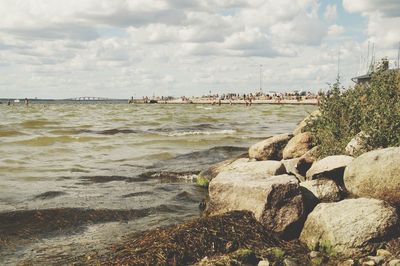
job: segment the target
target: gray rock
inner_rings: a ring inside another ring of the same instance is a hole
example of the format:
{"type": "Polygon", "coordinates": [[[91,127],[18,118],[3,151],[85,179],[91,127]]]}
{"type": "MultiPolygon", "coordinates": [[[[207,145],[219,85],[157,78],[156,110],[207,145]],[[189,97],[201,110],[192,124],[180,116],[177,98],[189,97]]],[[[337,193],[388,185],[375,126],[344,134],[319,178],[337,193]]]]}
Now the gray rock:
{"type": "Polygon", "coordinates": [[[284,148],[288,142],[293,136],[292,134],[282,134],[280,135],[274,136],[253,145],[249,149],[249,157],[258,160],[282,160],[282,152],[284,148]]]}
{"type": "Polygon", "coordinates": [[[302,176],[306,176],[306,173],[310,168],[315,161],[317,161],[319,149],[319,146],[315,146],[317,147],[314,147],[302,156],[300,157],[298,162],[296,166],[296,168],[302,176]]]}
{"type": "Polygon", "coordinates": [[[201,186],[207,187],[210,181],[220,172],[229,165],[238,160],[237,158],[233,158],[215,164],[211,166],[207,169],[200,172],[196,178],[196,183],[201,186]]]}
{"type": "Polygon", "coordinates": [[[339,181],[342,181],[344,169],[354,158],[350,156],[342,155],[337,155],[333,156],[329,156],[321,160],[315,162],[307,172],[306,175],[307,179],[312,180],[310,179],[315,179],[323,177],[328,178],[339,181]]]}
{"type": "Polygon", "coordinates": [[[245,158],[237,160],[221,169],[220,173],[217,176],[220,174],[224,176],[229,176],[233,175],[237,177],[242,177],[246,179],[262,179],[271,176],[285,174],[286,170],[284,164],[280,161],[272,161],[274,160],[266,161],[256,161],[252,162],[245,158]]]}
{"type": "Polygon", "coordinates": [[[344,180],[346,189],[352,194],[359,197],[370,197],[384,200],[396,205],[400,205],[400,147],[392,147],[368,152],[363,154],[350,163],[347,167],[344,174],[344,180]]]}
{"type": "Polygon", "coordinates": [[[290,174],[294,175],[301,181],[305,181],[305,176],[301,175],[297,169],[297,165],[299,161],[300,158],[295,158],[293,159],[283,160],[281,161],[285,167],[287,173],[290,174]]]}
{"type": "Polygon", "coordinates": [[[296,178],[288,175],[269,176],[265,174],[263,179],[260,173],[227,171],[219,174],[210,182],[209,191],[209,201],[206,212],[211,215],[218,214],[235,210],[248,210],[253,212],[256,219],[262,223],[267,229],[274,232],[287,239],[296,237],[301,229],[300,227],[307,214],[306,203],[296,178]]]}
{"type": "Polygon", "coordinates": [[[366,143],[365,142],[368,137],[365,133],[361,131],[346,145],[345,150],[347,154],[351,156],[355,156],[365,152],[368,150],[368,147],[366,143]]]}
{"type": "Polygon", "coordinates": [[[322,203],[316,206],[314,210],[309,214],[299,239],[306,244],[311,249],[327,250],[347,256],[362,255],[366,253],[371,253],[379,244],[379,242],[392,235],[398,227],[399,223],[399,218],[395,209],[385,202],[380,200],[374,199],[361,198],[359,199],[349,199],[334,203],[322,203]]]}
{"type": "Polygon", "coordinates": [[[283,155],[283,159],[290,159],[300,157],[309,151],[312,147],[312,140],[313,140],[312,136],[310,132],[303,132],[305,133],[300,133],[294,136],[287,144],[283,150],[282,155],[283,155]]]}
{"type": "Polygon", "coordinates": [[[327,179],[322,179],[324,178],[321,179],[311,180],[303,182],[300,183],[300,186],[304,188],[309,192],[316,198],[317,198],[319,202],[335,202],[339,201],[343,198],[342,194],[344,194],[342,192],[333,180],[327,179]]]}

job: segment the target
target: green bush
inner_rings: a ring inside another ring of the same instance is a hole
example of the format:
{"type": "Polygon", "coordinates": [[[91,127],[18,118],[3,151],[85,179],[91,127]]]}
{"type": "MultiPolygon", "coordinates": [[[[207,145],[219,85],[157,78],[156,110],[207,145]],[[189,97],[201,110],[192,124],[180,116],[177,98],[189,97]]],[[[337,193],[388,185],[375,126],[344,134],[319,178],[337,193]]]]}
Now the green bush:
{"type": "Polygon", "coordinates": [[[339,80],[333,84],[327,94],[322,96],[320,103],[320,109],[321,115],[308,123],[308,130],[310,130],[314,137],[315,144],[320,146],[320,157],[345,153],[345,148],[348,142],[357,134],[362,131],[366,137],[364,140],[368,150],[393,146],[400,146],[400,75],[399,71],[389,71],[383,69],[384,62],[376,68],[376,70],[368,83],[356,85],[347,89],[341,87],[339,80]]]}

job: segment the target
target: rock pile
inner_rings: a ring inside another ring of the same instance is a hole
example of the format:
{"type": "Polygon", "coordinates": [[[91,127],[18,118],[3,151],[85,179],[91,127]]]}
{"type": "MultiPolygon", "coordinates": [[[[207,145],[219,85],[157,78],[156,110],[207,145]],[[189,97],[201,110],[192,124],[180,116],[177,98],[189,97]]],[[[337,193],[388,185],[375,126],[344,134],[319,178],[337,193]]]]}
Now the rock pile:
{"type": "MultiPolygon", "coordinates": [[[[318,159],[318,147],[313,147],[312,137],[303,123],[293,133],[274,136],[255,144],[249,148],[248,159],[239,159],[220,166],[210,182],[206,214],[214,215],[236,210],[251,211],[259,222],[264,225],[265,229],[287,239],[298,238],[312,250],[349,259],[343,261],[340,265],[398,265],[394,255],[384,259],[378,258],[382,254],[370,257],[365,257],[374,253],[389,240],[399,238],[400,228],[400,146],[367,152],[356,158],[348,155],[336,155],[318,159]],[[364,257],[362,263],[357,259],[364,257]]],[[[353,141],[349,154],[354,155],[361,150],[353,141]]]]}

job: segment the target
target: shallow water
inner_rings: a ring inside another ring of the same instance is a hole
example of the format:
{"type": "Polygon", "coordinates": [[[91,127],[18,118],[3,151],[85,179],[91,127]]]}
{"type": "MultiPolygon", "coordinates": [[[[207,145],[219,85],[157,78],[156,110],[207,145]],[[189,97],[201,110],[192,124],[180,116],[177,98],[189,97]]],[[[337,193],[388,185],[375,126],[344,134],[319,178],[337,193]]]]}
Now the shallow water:
{"type": "MultiPolygon", "coordinates": [[[[0,244],[0,262],[15,264],[19,259],[28,260],[58,249],[59,256],[72,255],[109,242],[115,241],[125,233],[177,222],[199,215],[198,205],[206,191],[194,186],[192,179],[195,174],[211,164],[243,153],[249,145],[270,135],[292,131],[297,123],[316,107],[310,106],[284,105],[261,105],[246,107],[239,105],[228,106],[190,105],[137,105],[115,104],[34,104],[28,107],[21,105],[11,106],[0,105],[0,213],[10,213],[16,211],[60,208],[122,211],[127,210],[147,211],[140,215],[130,217],[122,222],[118,219],[81,221],[78,225],[81,230],[72,233],[63,227],[58,233],[50,232],[46,235],[46,226],[40,229],[42,233],[32,240],[20,239],[14,243],[13,248],[0,244]]],[[[0,233],[6,230],[0,221],[0,233]]],[[[14,238],[10,236],[7,243],[12,243],[14,238]]]]}

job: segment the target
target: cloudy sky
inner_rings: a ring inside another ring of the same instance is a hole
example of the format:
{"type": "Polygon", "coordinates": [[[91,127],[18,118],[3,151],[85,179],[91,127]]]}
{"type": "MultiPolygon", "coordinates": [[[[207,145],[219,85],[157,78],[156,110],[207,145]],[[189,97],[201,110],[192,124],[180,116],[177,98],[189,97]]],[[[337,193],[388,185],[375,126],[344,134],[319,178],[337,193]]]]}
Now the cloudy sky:
{"type": "Polygon", "coordinates": [[[240,92],[253,92],[259,90],[260,65],[262,65],[262,90],[267,91],[318,90],[333,82],[337,74],[338,51],[340,51],[340,73],[344,84],[351,84],[350,77],[366,71],[368,42],[375,44],[376,58],[387,57],[395,67],[400,37],[400,0],[67,0],[0,0],[0,98],[17,97],[62,98],[82,96],[92,96],[117,98],[138,97],[145,95],[200,95],[209,93],[240,92]]]}

